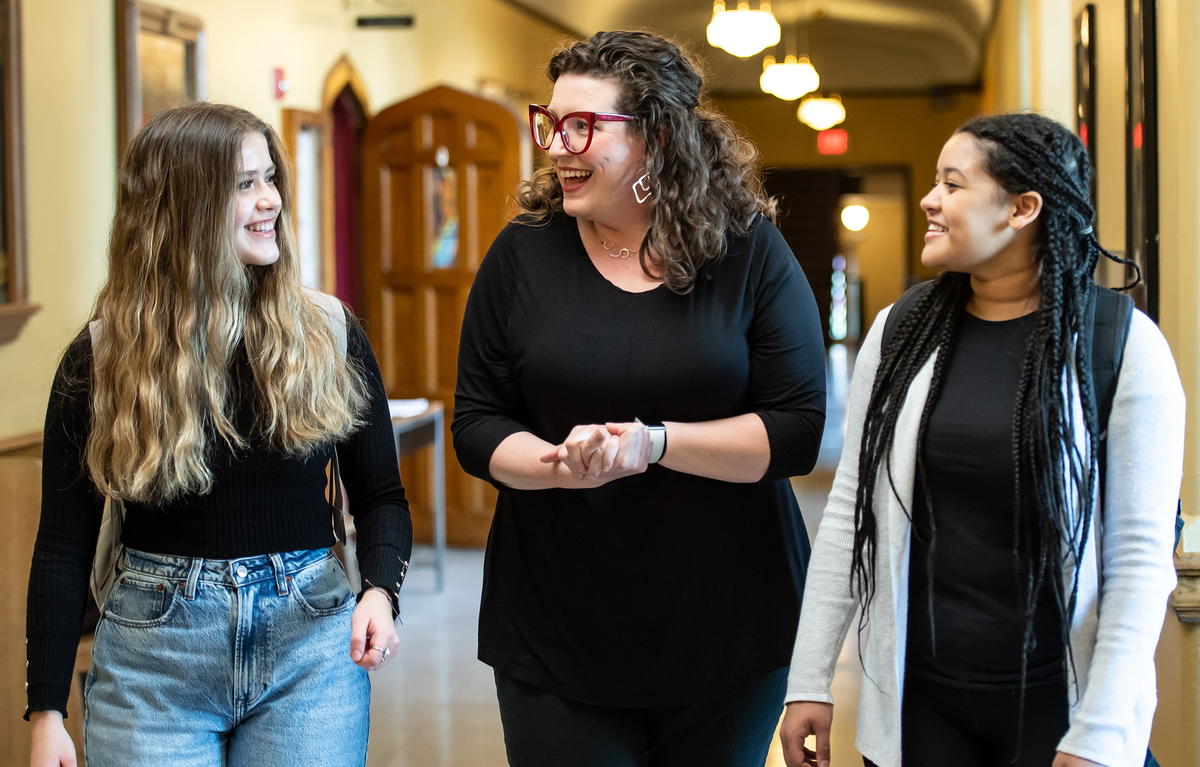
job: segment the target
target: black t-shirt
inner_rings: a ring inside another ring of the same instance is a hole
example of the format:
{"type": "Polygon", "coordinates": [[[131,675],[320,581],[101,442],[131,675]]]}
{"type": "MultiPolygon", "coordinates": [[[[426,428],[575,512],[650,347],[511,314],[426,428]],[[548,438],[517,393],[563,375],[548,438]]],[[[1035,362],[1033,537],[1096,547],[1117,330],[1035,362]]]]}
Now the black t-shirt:
{"type": "MultiPolygon", "coordinates": [[[[1030,511],[1026,502],[1021,519],[1017,521],[1014,500],[1013,414],[1031,316],[997,322],[984,321],[963,310],[946,362],[941,393],[932,407],[922,448],[924,475],[914,489],[909,583],[907,661],[908,672],[944,683],[967,687],[1016,689],[1020,684],[1025,605],[1014,557],[1014,522],[1027,525],[1030,511]],[[925,488],[932,502],[932,529],[925,488]],[[932,549],[932,576],[928,565],[932,549]],[[933,628],[930,620],[931,587],[933,628]]],[[[1038,684],[1061,680],[1064,650],[1053,584],[1046,583],[1033,621],[1037,644],[1028,657],[1027,684],[1038,684]]]]}
{"type": "MultiPolygon", "coordinates": [[[[325,445],[302,457],[288,457],[257,439],[253,377],[244,347],[238,350],[231,367],[232,423],[251,442],[245,450],[234,450],[209,429],[208,464],[213,476],[213,489],[205,495],[187,494],[159,506],[127,502],[121,541],[130,548],[162,554],[225,559],[332,546],[331,510],[325,496],[326,472],[334,445],[325,445]]],[[[92,358],[91,338],[85,329],[66,350],[55,378],[47,410],[43,450],[42,513],[31,569],[27,617],[28,697],[30,710],[64,710],[86,602],[89,576],[104,505],[87,473],[83,453],[89,435],[92,358]]],[[[339,465],[357,530],[357,560],[365,583],[398,584],[413,543],[408,503],[400,481],[388,407],[377,363],[361,325],[347,314],[347,360],[363,373],[369,398],[364,427],[337,445],[339,465]]]]}
{"type": "Polygon", "coordinates": [[[458,456],[468,472],[487,479],[490,457],[503,439],[522,430],[559,444],[574,425],[612,421],[704,421],[753,412],[763,417],[772,455],[766,478],[754,483],[727,483],[652,466],[644,473],[589,490],[516,491],[501,486],[488,546],[480,620],[479,658],[502,672],[570,699],[599,705],[632,707],[683,704],[742,685],[789,662],[798,614],[798,592],[807,558],[807,539],[787,477],[812,470],[825,418],[824,344],[812,292],[779,231],[760,216],[747,237],[731,238],[724,261],[704,269],[691,294],[677,295],[664,286],[642,293],[625,292],[606,280],[590,261],[573,218],[560,214],[543,227],[512,223],[495,240],[477,275],[464,319],[453,429],[458,456]]]}

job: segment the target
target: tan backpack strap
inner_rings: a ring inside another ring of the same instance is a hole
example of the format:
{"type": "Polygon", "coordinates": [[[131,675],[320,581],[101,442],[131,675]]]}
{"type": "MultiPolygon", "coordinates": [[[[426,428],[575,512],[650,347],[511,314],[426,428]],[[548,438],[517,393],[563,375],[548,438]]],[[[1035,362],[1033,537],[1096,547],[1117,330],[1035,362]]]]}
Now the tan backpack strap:
{"type": "Polygon", "coordinates": [[[93,365],[95,360],[95,356],[101,340],[103,336],[102,329],[102,325],[101,320],[97,319],[89,322],[88,327],[93,357],[93,365]]]}
{"type": "Polygon", "coordinates": [[[341,301],[334,296],[310,289],[305,288],[306,295],[319,307],[323,310],[328,320],[339,350],[344,355],[347,349],[347,330],[345,309],[341,301]]]}

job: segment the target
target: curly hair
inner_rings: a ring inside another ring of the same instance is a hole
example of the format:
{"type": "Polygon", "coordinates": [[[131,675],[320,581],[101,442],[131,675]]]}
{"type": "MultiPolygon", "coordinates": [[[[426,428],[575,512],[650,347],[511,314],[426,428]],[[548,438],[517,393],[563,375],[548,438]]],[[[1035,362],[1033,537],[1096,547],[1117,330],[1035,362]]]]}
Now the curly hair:
{"type": "Polygon", "coordinates": [[[288,160],[275,131],[248,111],[225,105],[198,102],[158,113],[131,141],[119,169],[116,205],[108,247],[109,272],[92,314],[102,329],[93,357],[90,433],[86,447],[87,469],[97,488],[106,496],[141,502],[164,502],[185,493],[207,493],[213,484],[206,447],[213,438],[241,448],[247,441],[233,426],[230,364],[239,345],[245,344],[258,398],[256,429],[270,446],[292,456],[307,454],[325,442],[346,436],[359,426],[367,397],[360,373],[346,361],[324,312],[302,289],[291,231],[291,191],[288,160]],[[266,138],[281,204],[276,230],[280,258],[270,266],[246,266],[235,253],[233,211],[244,136],[257,132],[266,138]]]}
{"type": "MultiPolygon", "coordinates": [[[[670,40],[647,32],[607,31],[561,48],[551,59],[546,72],[552,83],[567,74],[614,80],[620,87],[617,111],[637,117],[631,129],[645,141],[647,173],[655,196],[649,229],[638,251],[642,268],[649,276],[662,278],[671,290],[684,295],[691,290],[701,268],[724,257],[727,233],[745,234],[758,212],[774,221],[776,204],[765,195],[755,146],[721,115],[705,107],[700,96],[703,83],[699,65],[670,40]]],[[[544,168],[519,187],[516,200],[523,212],[522,221],[544,222],[563,209],[563,190],[553,168],[544,168]]]]}
{"type": "MultiPolygon", "coordinates": [[[[1039,599],[1047,588],[1058,609],[1066,663],[1070,663],[1069,620],[1075,608],[1082,559],[1093,514],[1093,492],[1097,484],[1100,435],[1090,362],[1091,346],[1084,317],[1094,271],[1100,256],[1127,263],[1102,249],[1092,229],[1091,169],[1084,145],[1067,128],[1046,117],[1028,112],[972,118],[956,132],[973,135],[984,155],[986,171],[1009,195],[1037,191],[1043,199],[1034,246],[1040,298],[1027,336],[1012,419],[1014,561],[1018,563],[1025,624],[1021,674],[1023,695],[1028,656],[1035,644],[1034,619],[1039,599]],[[1077,425],[1072,417],[1071,399],[1076,390],[1084,403],[1087,455],[1075,451],[1077,425]],[[1063,579],[1069,563],[1075,575],[1069,585],[1063,579]],[[1071,390],[1064,389],[1064,380],[1073,382],[1071,390]]],[[[897,323],[881,357],[864,421],[860,452],[860,479],[856,499],[852,577],[860,603],[865,608],[874,595],[876,526],[874,495],[877,481],[891,482],[890,463],[897,419],[911,384],[931,356],[936,354],[930,391],[920,420],[916,452],[918,477],[924,474],[922,446],[931,411],[940,394],[946,357],[971,290],[969,274],[948,272],[939,277],[897,323]]],[[[932,569],[932,541],[926,565],[932,569]]]]}

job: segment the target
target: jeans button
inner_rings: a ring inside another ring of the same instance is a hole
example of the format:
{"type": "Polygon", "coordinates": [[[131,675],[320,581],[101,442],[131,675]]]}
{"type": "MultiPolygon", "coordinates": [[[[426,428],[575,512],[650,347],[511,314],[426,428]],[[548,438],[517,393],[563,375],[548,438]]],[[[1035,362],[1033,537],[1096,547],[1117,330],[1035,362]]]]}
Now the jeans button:
{"type": "Polygon", "coordinates": [[[245,578],[248,573],[248,569],[244,565],[240,565],[237,569],[236,573],[239,578],[245,578]]]}

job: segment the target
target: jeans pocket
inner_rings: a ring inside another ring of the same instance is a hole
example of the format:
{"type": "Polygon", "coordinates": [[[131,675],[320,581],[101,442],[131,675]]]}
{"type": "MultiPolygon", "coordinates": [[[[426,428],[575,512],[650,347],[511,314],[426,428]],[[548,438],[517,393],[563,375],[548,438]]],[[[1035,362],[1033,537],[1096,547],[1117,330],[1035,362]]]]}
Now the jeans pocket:
{"type": "Polygon", "coordinates": [[[178,592],[177,584],[166,579],[125,570],[118,579],[104,604],[103,617],[117,624],[132,627],[152,627],[164,624],[169,620],[175,609],[178,592]]]}
{"type": "Polygon", "coordinates": [[[289,576],[292,588],[288,590],[304,610],[315,618],[336,615],[349,611],[354,607],[356,600],[351,590],[345,573],[336,557],[330,556],[318,564],[289,576]]]}

